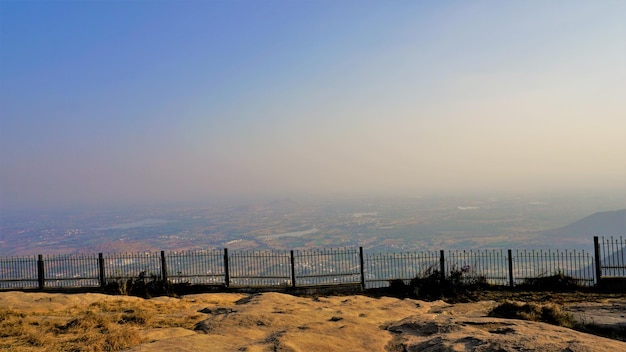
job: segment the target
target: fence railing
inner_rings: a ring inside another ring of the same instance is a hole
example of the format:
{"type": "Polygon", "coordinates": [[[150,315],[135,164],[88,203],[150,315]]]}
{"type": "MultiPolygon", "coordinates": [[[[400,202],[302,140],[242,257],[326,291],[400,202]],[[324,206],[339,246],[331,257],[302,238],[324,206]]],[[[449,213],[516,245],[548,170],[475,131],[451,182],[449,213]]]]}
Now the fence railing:
{"type": "Polygon", "coordinates": [[[594,240],[595,257],[598,258],[596,262],[596,277],[599,279],[613,277],[626,277],[626,240],[622,237],[603,237],[599,238],[595,235],[594,240]]]}
{"type": "Polygon", "coordinates": [[[0,257],[0,289],[92,288],[103,287],[110,281],[126,280],[142,276],[175,283],[188,283],[198,285],[217,285],[227,287],[273,288],[278,287],[298,287],[340,284],[360,284],[363,289],[388,286],[391,280],[409,280],[435,270],[444,275],[459,271],[467,278],[480,276],[491,284],[514,286],[522,283],[526,280],[560,273],[575,278],[582,286],[593,286],[604,276],[626,275],[625,242],[622,238],[599,239],[594,237],[595,257],[584,251],[519,250],[431,251],[396,253],[364,253],[362,247],[356,248],[306,250],[260,250],[250,251],[208,250],[173,252],[163,252],[39,256],[27,257],[0,257]]]}

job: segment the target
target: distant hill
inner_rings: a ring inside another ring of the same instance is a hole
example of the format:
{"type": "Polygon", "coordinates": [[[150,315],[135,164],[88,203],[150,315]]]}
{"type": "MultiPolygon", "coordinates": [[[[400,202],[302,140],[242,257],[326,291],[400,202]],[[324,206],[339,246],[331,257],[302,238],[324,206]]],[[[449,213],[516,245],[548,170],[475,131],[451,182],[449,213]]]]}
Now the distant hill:
{"type": "Polygon", "coordinates": [[[610,211],[598,212],[584,218],[566,226],[555,229],[544,231],[543,234],[547,236],[555,237],[589,239],[594,236],[626,236],[626,209],[614,211],[610,211]]]}

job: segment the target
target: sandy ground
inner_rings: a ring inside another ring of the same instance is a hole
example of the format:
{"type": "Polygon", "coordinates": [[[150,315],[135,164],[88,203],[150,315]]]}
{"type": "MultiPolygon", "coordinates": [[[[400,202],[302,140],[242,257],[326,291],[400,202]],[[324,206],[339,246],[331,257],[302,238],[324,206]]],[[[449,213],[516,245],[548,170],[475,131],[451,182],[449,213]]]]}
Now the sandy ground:
{"type": "MultiPolygon", "coordinates": [[[[148,305],[162,318],[186,316],[194,319],[191,327],[141,328],[143,343],[133,346],[130,351],[184,352],[192,351],[445,351],[626,351],[626,343],[543,323],[488,317],[487,312],[497,304],[493,301],[470,303],[448,304],[442,301],[426,302],[411,299],[375,298],[364,296],[299,297],[278,293],[244,294],[215,293],[190,295],[179,298],[161,297],[148,300],[132,297],[95,294],[65,294],[0,292],[0,307],[42,317],[59,315],[60,311],[77,314],[95,304],[131,306],[139,310],[148,305]]],[[[625,324],[626,298],[616,298],[608,301],[578,302],[566,307],[580,318],[588,321],[625,324]]]]}

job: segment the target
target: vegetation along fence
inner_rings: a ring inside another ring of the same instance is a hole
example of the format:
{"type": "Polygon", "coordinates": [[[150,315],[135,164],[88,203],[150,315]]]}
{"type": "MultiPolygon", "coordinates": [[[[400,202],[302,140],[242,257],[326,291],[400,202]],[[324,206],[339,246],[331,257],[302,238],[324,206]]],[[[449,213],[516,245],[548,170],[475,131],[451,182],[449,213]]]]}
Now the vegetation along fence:
{"type": "Polygon", "coordinates": [[[531,279],[557,274],[562,274],[576,279],[581,286],[593,286],[600,282],[601,278],[609,276],[626,276],[625,241],[621,238],[598,239],[594,237],[595,257],[584,251],[510,250],[429,251],[398,253],[364,253],[362,247],[356,248],[305,250],[253,250],[249,251],[207,250],[176,252],[164,252],[69,255],[41,255],[29,257],[0,257],[0,289],[94,288],[103,287],[109,282],[136,278],[140,276],[175,283],[185,283],[240,288],[300,287],[339,284],[358,284],[364,289],[388,286],[391,280],[410,280],[416,277],[437,272],[443,276],[457,271],[467,278],[481,277],[491,284],[514,286],[531,279]]]}

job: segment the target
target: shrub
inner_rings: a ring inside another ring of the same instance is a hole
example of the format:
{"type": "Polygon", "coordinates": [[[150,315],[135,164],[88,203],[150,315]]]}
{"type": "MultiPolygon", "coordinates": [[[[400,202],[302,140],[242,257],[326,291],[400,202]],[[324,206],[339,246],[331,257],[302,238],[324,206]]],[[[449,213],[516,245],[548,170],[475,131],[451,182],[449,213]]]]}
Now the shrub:
{"type": "Polygon", "coordinates": [[[410,281],[408,285],[402,280],[391,280],[388,290],[393,296],[410,297],[426,300],[431,300],[444,299],[450,301],[468,301],[473,299],[472,294],[489,286],[484,276],[477,275],[453,268],[448,275],[442,275],[440,271],[434,267],[429,267],[422,273],[410,281]]]}
{"type": "Polygon", "coordinates": [[[575,322],[572,315],[561,310],[560,306],[552,304],[542,305],[531,303],[505,302],[495,307],[489,312],[489,316],[513,319],[517,319],[542,322],[548,323],[554,325],[571,328],[575,326],[575,322]]]}
{"type": "Polygon", "coordinates": [[[553,275],[547,276],[540,276],[536,278],[526,278],[518,288],[529,290],[560,292],[568,292],[583,288],[579,283],[577,279],[566,275],[560,271],[556,271],[553,275]]]}
{"type": "Polygon", "coordinates": [[[146,298],[150,298],[156,296],[171,295],[170,286],[166,280],[162,280],[152,273],[148,278],[144,270],[135,278],[131,278],[127,280],[121,279],[114,279],[107,282],[104,288],[104,292],[111,294],[136,296],[146,298]]]}

